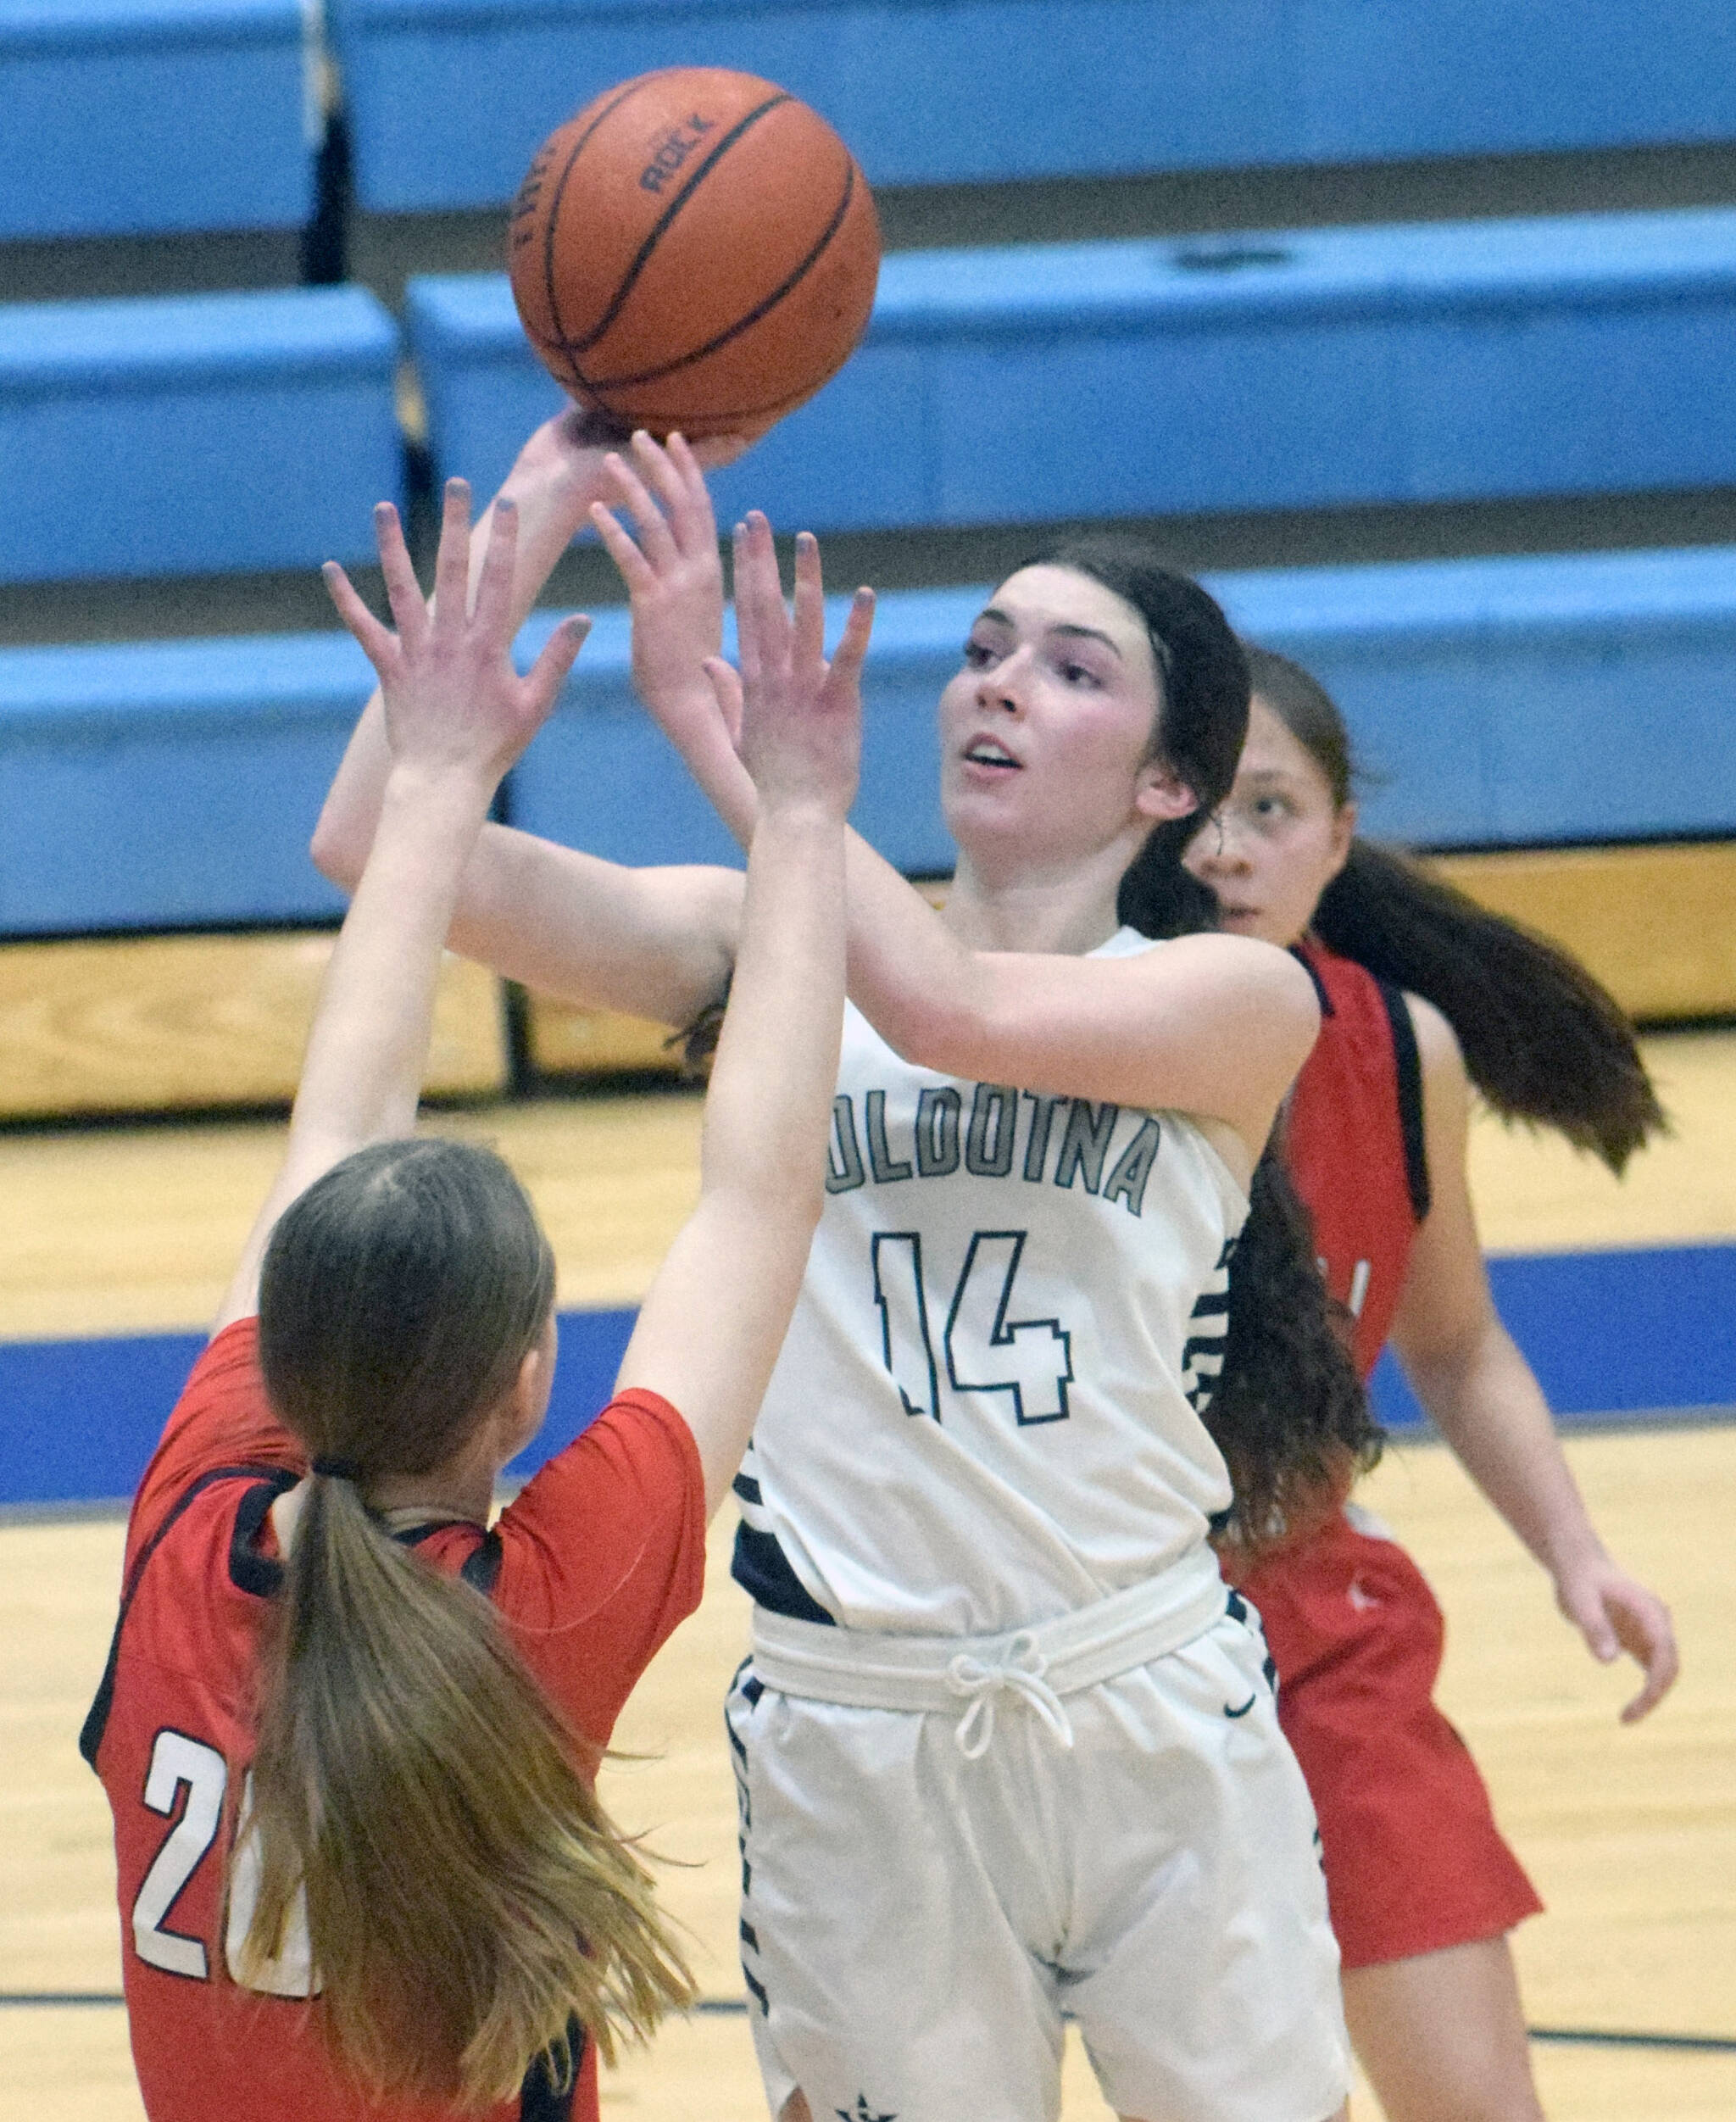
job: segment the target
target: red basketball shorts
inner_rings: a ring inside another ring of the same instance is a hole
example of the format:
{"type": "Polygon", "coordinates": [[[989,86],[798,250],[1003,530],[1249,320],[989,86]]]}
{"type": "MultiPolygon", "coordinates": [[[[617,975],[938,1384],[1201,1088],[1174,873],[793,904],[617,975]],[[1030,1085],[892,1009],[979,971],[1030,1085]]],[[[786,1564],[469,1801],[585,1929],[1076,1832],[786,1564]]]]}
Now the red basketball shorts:
{"type": "Polygon", "coordinates": [[[1292,1548],[1281,1551],[1239,1582],[1261,1616],[1279,1676],[1279,1719],[1303,1769],[1318,1815],[1332,1918],[1346,1970],[1399,1960],[1504,1934],[1543,1905],[1495,1824],[1487,1790],[1463,1740],[1432,1701],[1444,1651],[1444,1618],[1421,1572],[1405,1551],[1354,1506],[1292,1548]]]}

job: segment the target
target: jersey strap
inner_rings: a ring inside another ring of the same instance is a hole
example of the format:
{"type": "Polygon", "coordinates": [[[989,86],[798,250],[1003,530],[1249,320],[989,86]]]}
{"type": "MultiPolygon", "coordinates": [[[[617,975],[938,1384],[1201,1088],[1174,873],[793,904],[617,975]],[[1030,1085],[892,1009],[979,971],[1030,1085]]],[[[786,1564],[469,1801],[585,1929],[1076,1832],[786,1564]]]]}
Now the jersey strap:
{"type": "Polygon", "coordinates": [[[482,1536],[456,1573],[465,1583],[484,1596],[492,1597],[503,1565],[504,1546],[497,1531],[484,1532],[470,1520],[441,1518],[391,1533],[397,1545],[413,1549],[457,1523],[471,1525],[482,1536]]]}
{"type": "Polygon", "coordinates": [[[1403,991],[1384,981],[1377,983],[1391,1030],[1396,1076],[1399,1116],[1403,1139],[1407,1184],[1413,1211],[1419,1225],[1428,1216],[1432,1198],[1424,1134],[1421,1060],[1413,1021],[1403,991]]]}
{"type": "MultiPolygon", "coordinates": [[[[253,1531],[276,1496],[295,1484],[298,1476],[289,1469],[253,1464],[210,1468],[189,1483],[168,1511],[136,1557],[125,1587],[100,1685],[80,1732],[79,1752],[93,1772],[113,1701],[122,1633],[146,1568],[175,1523],[205,1490],[224,1481],[247,1480],[258,1484],[252,1493],[264,1497],[253,1531]]],[[[231,1544],[231,1574],[236,1558],[231,1544]]]]}
{"type": "MultiPolygon", "coordinates": [[[[281,1561],[257,1552],[257,1539],[275,1502],[301,1478],[291,1469],[257,1464],[211,1468],[187,1484],[138,1555],[124,1591],[103,1678],[81,1731],[78,1750],[93,1770],[113,1702],[122,1632],[147,1567],[179,1519],[205,1490],[220,1483],[243,1479],[252,1484],[238,1505],[230,1544],[229,1576],[236,1589],[263,1600],[276,1596],[284,1580],[281,1561]]],[[[492,1595],[502,1563],[502,1545],[496,1533],[484,1534],[459,1573],[465,1582],[486,1596],[492,1595]]],[[[452,1522],[439,1520],[392,1534],[398,1545],[412,1548],[452,1522]]]]}
{"type": "Polygon", "coordinates": [[[564,2089],[555,2084],[544,2058],[539,2056],[532,2064],[521,2085],[519,2109],[520,2122],[572,2122],[576,2090],[587,2036],[581,2023],[576,2015],[570,2017],[566,2031],[570,2053],[570,2069],[564,2089]]]}

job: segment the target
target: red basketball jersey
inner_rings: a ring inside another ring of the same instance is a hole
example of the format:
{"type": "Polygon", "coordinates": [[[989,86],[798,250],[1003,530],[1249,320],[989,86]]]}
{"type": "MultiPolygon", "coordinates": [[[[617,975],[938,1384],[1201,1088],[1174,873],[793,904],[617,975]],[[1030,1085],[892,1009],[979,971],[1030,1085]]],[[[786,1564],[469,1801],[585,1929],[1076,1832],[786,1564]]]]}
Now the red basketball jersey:
{"type": "MultiPolygon", "coordinates": [[[[268,1515],[274,1501],[306,1472],[299,1443],[271,1417],[257,1363],[257,1322],[248,1319],[219,1334],[196,1366],[138,1491],[129,1526],[120,1619],[81,1746],[106,1787],[114,1818],[125,1987],[134,2057],[151,2122],[226,2122],[237,2114],[295,2116],[297,2122],[452,2122],[448,2108],[372,2106],[327,2058],[315,1997],[258,1993],[232,1980],[225,1943],[236,1932],[229,1862],[252,1757],[253,1707],[261,1637],[282,1572],[268,1515]]],[[[492,1596],[526,1663],[596,1758],[632,1687],[661,1642],[698,1603],[704,1579],[704,1484],[693,1436],[675,1411],[654,1394],[624,1394],[530,1483],[493,1529],[451,1523],[414,1537],[421,1554],[492,1596]]],[[[595,2122],[596,2057],[586,2043],[576,2086],[560,2094],[534,2073],[520,2096],[492,2111],[486,2122],[595,2122]]]]}
{"type": "Polygon", "coordinates": [[[1293,1089],[1285,1122],[1285,1156],[1299,1195],[1312,1217],[1316,1247],[1329,1291],[1355,1318],[1354,1351],[1364,1378],[1372,1371],[1392,1327],[1416,1228],[1427,1211],[1429,1194],[1423,1136],[1420,1059],[1409,1010],[1400,992],[1310,938],[1296,952],[1315,977],[1323,1013],[1320,1035],[1293,1089]]]}

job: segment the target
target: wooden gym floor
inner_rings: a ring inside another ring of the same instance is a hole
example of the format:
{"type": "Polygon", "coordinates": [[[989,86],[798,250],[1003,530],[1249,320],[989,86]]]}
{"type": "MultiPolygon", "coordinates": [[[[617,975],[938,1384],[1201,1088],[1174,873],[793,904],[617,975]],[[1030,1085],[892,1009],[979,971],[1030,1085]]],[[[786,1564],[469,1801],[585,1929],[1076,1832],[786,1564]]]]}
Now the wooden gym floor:
{"type": "MultiPolygon", "coordinates": [[[[1516,1942],[1532,2024],[1543,2030],[1736,2036],[1736,1425],[1583,1433],[1568,1451],[1610,1545],[1672,1601],[1683,1642],[1684,1678],[1649,1724],[1629,1732],[1614,1722],[1628,1679],[1596,1667],[1555,1613],[1540,1576],[1438,1447],[1395,1448],[1366,1498],[1412,1545],[1441,1595],[1452,1629],[1444,1696],[1488,1773],[1503,1820],[1550,1906],[1516,1942]]],[[[119,1947],[105,1804],[73,1747],[112,1627],[121,1526],[104,1515],[0,1524],[0,2122],[136,2122],[141,2113],[118,2008],[119,1947]]],[[[190,1328],[209,1317],[279,1152],[281,1128],[264,1123],[24,1133],[0,1137],[0,1339],[190,1328]]],[[[1678,1129],[1620,1185],[1555,1145],[1478,1127],[1473,1182],[1490,1246],[1515,1251],[1736,1239],[1736,1034],[1659,1038],[1650,1050],[1678,1129]]],[[[733,1800],[717,1704],[744,1640],[744,1605],[726,1578],[728,1512],[715,1529],[708,1601],[652,1668],[623,1720],[605,1791],[618,1816],[673,1860],[663,1892],[691,1932],[707,1998],[735,2000],[733,1800]]],[[[698,1107],[684,1096],[542,1102],[435,1120],[434,1125],[494,1140],[526,1177],[557,1245],[565,1306],[633,1301],[693,1195],[698,1107]]],[[[1537,2047],[1538,2073],[1553,2122],[1709,2122],[1736,2114],[1736,2051],[1549,2041],[1537,2047]]],[[[744,2019],[726,2009],[675,2025],[604,2084],[605,2113],[755,2122],[764,2114],[744,2019]]],[[[1105,2115],[1075,2045],[1068,2058],[1066,2122],[1105,2115]]],[[[1362,2094],[1356,2122],[1378,2113],[1362,2094]]]]}

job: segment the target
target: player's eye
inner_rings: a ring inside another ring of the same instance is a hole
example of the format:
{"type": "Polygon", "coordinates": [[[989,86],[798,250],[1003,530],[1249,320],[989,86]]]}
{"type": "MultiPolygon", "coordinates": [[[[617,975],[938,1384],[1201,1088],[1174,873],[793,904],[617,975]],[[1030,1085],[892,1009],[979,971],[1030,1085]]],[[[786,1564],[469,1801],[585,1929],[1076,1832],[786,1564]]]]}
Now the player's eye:
{"type": "Polygon", "coordinates": [[[976,638],[967,640],[963,650],[963,660],[965,666],[973,669],[987,669],[995,660],[995,649],[989,644],[976,638]]]}

